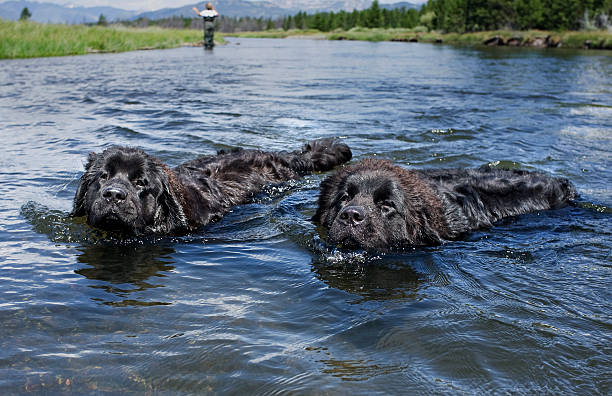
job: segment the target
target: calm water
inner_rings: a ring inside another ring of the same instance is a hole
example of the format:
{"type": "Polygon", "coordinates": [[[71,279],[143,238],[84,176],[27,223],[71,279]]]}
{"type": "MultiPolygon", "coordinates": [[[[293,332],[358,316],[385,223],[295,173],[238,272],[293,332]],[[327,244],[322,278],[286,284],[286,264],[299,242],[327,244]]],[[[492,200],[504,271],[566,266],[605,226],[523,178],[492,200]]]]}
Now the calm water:
{"type": "Polygon", "coordinates": [[[207,53],[197,48],[43,59],[0,61],[0,308],[0,393],[99,394],[281,394],[472,394],[476,393],[611,394],[612,337],[612,53],[501,49],[481,50],[417,44],[244,39],[207,53]],[[305,140],[340,135],[352,148],[356,159],[374,155],[413,167],[479,166],[487,163],[541,170],[573,180],[582,196],[580,206],[522,216],[444,246],[379,256],[335,251],[326,246],[309,220],[315,209],[318,185],[325,175],[314,175],[279,188],[271,188],[200,233],[181,238],[151,238],[126,242],[104,240],[80,221],[67,217],[86,154],[116,144],[139,146],[172,165],[224,148],[238,146],[274,150],[298,148],[305,140]]]}

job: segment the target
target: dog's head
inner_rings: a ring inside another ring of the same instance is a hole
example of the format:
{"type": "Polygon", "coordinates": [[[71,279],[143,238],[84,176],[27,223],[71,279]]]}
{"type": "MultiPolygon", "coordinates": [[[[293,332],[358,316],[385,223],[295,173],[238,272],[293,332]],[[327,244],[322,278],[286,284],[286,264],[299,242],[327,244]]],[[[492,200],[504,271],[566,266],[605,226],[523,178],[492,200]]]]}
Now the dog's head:
{"type": "Polygon", "coordinates": [[[318,208],[313,220],[328,228],[329,241],[344,247],[383,250],[411,245],[423,245],[440,241],[440,233],[444,227],[441,216],[441,204],[431,189],[413,173],[392,165],[389,161],[367,159],[341,170],[330,176],[322,182],[318,208]]]}
{"type": "Polygon", "coordinates": [[[131,234],[156,233],[169,233],[186,227],[185,215],[173,188],[172,172],[157,159],[138,149],[123,147],[112,147],[99,154],[90,153],[85,172],[80,180],[75,197],[72,216],[86,216],[88,224],[100,229],[131,234]]]}

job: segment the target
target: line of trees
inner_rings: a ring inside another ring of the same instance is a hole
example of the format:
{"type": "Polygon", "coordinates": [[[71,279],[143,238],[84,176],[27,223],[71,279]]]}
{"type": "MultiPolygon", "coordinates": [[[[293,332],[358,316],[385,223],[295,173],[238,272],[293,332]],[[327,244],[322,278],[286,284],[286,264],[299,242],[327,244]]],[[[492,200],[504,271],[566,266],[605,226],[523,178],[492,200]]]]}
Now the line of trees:
{"type": "Polygon", "coordinates": [[[420,10],[421,16],[428,15],[428,28],[450,32],[460,32],[505,29],[525,30],[530,29],[555,30],[575,30],[608,27],[609,20],[612,13],[612,0],[429,0],[420,10]]]}
{"type": "Polygon", "coordinates": [[[370,8],[363,10],[353,10],[352,12],[340,11],[336,13],[332,12],[323,12],[312,14],[308,14],[301,12],[293,16],[289,16],[281,19],[279,24],[284,30],[295,29],[314,29],[326,32],[338,29],[349,30],[355,27],[376,28],[414,28],[419,24],[420,10],[405,7],[392,9],[381,8],[377,0],[374,0],[370,8]]]}
{"type": "MultiPolygon", "coordinates": [[[[277,29],[313,29],[326,32],[338,29],[348,30],[355,27],[363,27],[374,28],[378,27],[395,28],[413,28],[419,24],[419,10],[402,8],[389,10],[380,7],[378,1],[374,0],[370,8],[365,10],[360,10],[332,12],[322,12],[311,14],[300,12],[294,15],[275,19],[259,17],[229,17],[222,15],[216,20],[216,30],[223,32],[259,31],[277,29]]],[[[122,24],[136,27],[157,26],[165,28],[183,28],[202,29],[202,22],[200,18],[184,17],[172,17],[155,20],[141,18],[133,21],[121,21],[122,24]]]]}
{"type": "Polygon", "coordinates": [[[246,18],[221,18],[219,22],[219,30],[228,32],[270,29],[315,29],[325,32],[339,29],[348,30],[355,27],[376,28],[418,28],[448,32],[465,32],[504,29],[524,30],[528,29],[559,30],[601,29],[610,27],[612,12],[612,0],[430,0],[419,9],[405,8],[388,9],[380,7],[378,0],[374,0],[370,8],[359,11],[322,12],[311,14],[300,12],[295,15],[273,20],[246,18]]]}
{"type": "MultiPolygon", "coordinates": [[[[229,17],[221,15],[215,22],[215,30],[228,33],[246,31],[259,31],[280,28],[282,23],[277,20],[267,19],[261,17],[257,18],[251,17],[229,17]]],[[[203,26],[202,18],[188,17],[171,17],[154,20],[150,20],[145,18],[141,18],[131,21],[121,21],[120,24],[132,27],[142,27],[155,26],[163,28],[182,29],[192,29],[201,30],[203,26]]]]}
{"type": "MultiPolygon", "coordinates": [[[[400,8],[391,10],[381,8],[377,0],[375,0],[369,9],[361,10],[331,12],[322,12],[311,14],[299,11],[296,15],[273,19],[260,17],[228,17],[221,15],[216,22],[216,30],[223,32],[259,31],[263,30],[282,29],[286,30],[295,29],[313,29],[326,32],[338,29],[348,30],[355,27],[361,27],[374,28],[378,27],[393,28],[413,28],[419,24],[419,11],[415,9],[400,8]]],[[[152,21],[143,19],[123,23],[135,26],[148,26],[153,25],[170,28],[191,28],[198,29],[202,28],[200,18],[183,18],[175,17],[152,21]]]]}
{"type": "MultiPolygon", "coordinates": [[[[221,15],[216,21],[216,30],[224,32],[256,31],[278,29],[313,29],[326,32],[338,29],[349,30],[356,27],[375,28],[403,28],[427,30],[438,30],[444,32],[466,32],[505,29],[522,30],[531,29],[554,30],[570,30],[608,28],[612,19],[612,0],[430,0],[419,9],[405,8],[387,9],[379,6],[378,0],[374,0],[370,7],[364,10],[312,13],[300,12],[294,15],[275,19],[247,17],[228,17],[221,15]]],[[[200,18],[173,17],[153,21],[144,19],[123,23],[127,25],[143,27],[152,25],[169,28],[183,28],[202,29],[202,22],[200,18]]]]}

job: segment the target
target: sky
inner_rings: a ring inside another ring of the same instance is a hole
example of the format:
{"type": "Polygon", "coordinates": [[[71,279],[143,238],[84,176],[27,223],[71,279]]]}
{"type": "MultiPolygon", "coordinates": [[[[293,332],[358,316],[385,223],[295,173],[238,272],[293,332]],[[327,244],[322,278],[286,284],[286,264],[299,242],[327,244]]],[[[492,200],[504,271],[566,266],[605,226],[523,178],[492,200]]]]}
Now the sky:
{"type": "MultiPolygon", "coordinates": [[[[108,6],[128,10],[148,11],[161,9],[164,8],[174,8],[197,3],[203,0],[31,0],[33,1],[59,4],[60,5],[72,5],[85,7],[108,6]]],[[[393,3],[402,1],[404,0],[379,0],[379,3],[393,3]]],[[[428,0],[407,0],[407,1],[418,4],[424,3],[428,0]]],[[[0,0],[1,3],[10,0],[0,0]]],[[[334,0],[329,0],[330,4],[334,2],[334,0]]]]}

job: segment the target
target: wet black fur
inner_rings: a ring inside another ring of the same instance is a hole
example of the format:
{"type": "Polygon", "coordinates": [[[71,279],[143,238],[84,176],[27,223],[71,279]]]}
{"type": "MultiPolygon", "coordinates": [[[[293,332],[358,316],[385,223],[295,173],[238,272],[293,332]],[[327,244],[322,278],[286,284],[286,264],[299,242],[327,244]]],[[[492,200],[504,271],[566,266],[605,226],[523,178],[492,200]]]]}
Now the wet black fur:
{"type": "Polygon", "coordinates": [[[571,182],[564,178],[555,178],[539,172],[487,168],[471,169],[407,170],[382,160],[368,159],[339,170],[325,179],[321,186],[318,209],[313,219],[328,229],[328,238],[333,243],[348,247],[359,247],[369,249],[385,249],[424,245],[435,245],[446,241],[460,238],[470,231],[491,227],[495,222],[503,218],[535,211],[565,207],[578,196],[571,182]]]}
{"type": "Polygon", "coordinates": [[[74,200],[73,216],[86,216],[89,224],[101,229],[131,234],[179,234],[189,232],[219,219],[234,206],[246,202],[265,185],[295,179],[314,171],[325,171],[351,159],[351,151],[347,146],[332,139],[320,139],[308,143],[300,150],[292,152],[267,152],[256,150],[236,150],[198,158],[171,169],[156,158],[139,149],[126,147],[112,147],[100,153],[90,153],[85,172],[80,180],[74,200]]]}

